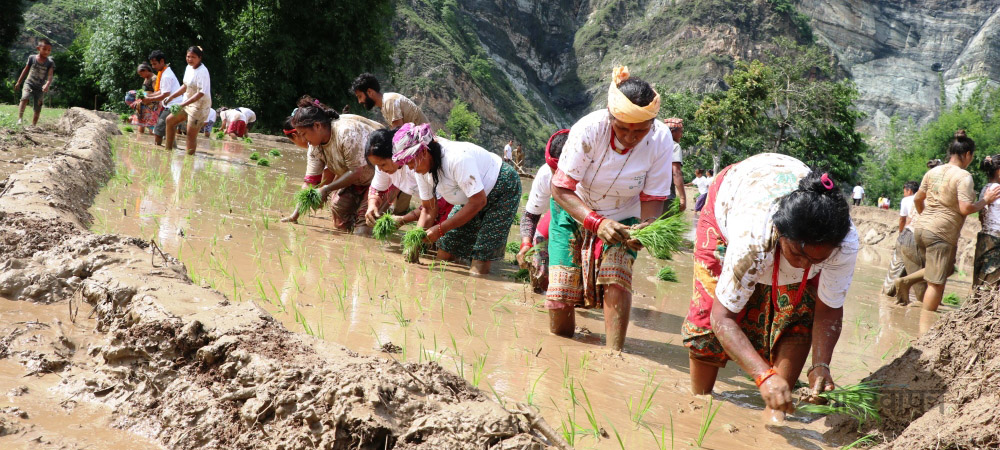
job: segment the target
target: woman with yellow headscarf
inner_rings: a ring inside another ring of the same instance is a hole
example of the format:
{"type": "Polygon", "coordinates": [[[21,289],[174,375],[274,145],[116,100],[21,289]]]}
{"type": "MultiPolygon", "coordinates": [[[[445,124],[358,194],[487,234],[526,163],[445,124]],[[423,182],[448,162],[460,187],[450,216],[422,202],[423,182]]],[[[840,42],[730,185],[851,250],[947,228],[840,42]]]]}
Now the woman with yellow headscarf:
{"type": "Polygon", "coordinates": [[[631,225],[645,226],[661,215],[664,201],[670,193],[673,143],[670,131],[664,123],[656,120],[661,98],[649,84],[639,78],[630,78],[627,67],[618,67],[614,72],[608,95],[608,107],[589,114],[572,126],[552,181],[552,191],[549,251],[550,261],[546,307],[549,311],[551,333],[572,338],[575,328],[575,306],[604,307],[607,346],[616,350],[622,349],[628,324],[632,299],[631,284],[633,263],[640,245],[630,237],[631,225]]]}

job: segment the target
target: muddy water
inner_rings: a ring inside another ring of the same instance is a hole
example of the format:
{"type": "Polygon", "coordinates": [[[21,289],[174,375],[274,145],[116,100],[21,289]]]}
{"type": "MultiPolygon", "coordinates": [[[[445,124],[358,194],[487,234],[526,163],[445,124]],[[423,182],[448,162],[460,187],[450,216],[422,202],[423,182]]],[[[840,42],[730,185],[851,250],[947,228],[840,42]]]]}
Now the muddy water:
{"type": "MultiPolygon", "coordinates": [[[[277,219],[289,213],[305,167],[304,151],[291,146],[258,142],[251,145],[202,141],[194,158],[152,147],[147,141],[128,137],[114,143],[119,171],[93,206],[94,232],[127,234],[155,240],[164,250],[181,258],[193,280],[242,301],[254,301],[270,311],[289,328],[342,344],[360,353],[378,353],[405,361],[433,361],[458,373],[511,408],[518,402],[536,404],[553,427],[564,430],[579,448],[665,448],[672,435],[680,449],[697,442],[710,402],[688,394],[687,357],[679,333],[691,294],[691,258],[683,255],[671,262],[681,282],[663,283],[654,276],[663,263],[642,253],[636,264],[635,299],[625,353],[605,351],[602,315],[598,312],[579,310],[575,340],[550,336],[542,297],[509,279],[516,267],[507,263],[495,263],[493,276],[481,279],[468,276],[466,266],[432,263],[424,257],[419,266],[403,263],[397,242],[381,245],[372,240],[333,232],[327,210],[300,220],[300,224],[281,224],[277,219]],[[261,167],[249,159],[250,152],[266,153],[276,147],[283,156],[268,157],[271,167],[261,167]]],[[[839,383],[855,382],[903,351],[920,331],[920,309],[891,307],[877,296],[885,269],[867,266],[858,269],[846,311],[844,331],[832,365],[839,383]]],[[[719,409],[701,444],[706,448],[827,448],[837,443],[822,442],[823,424],[814,417],[794,417],[781,427],[766,427],[759,421],[761,402],[753,384],[734,363],[722,370],[712,406],[719,409]]],[[[513,226],[510,240],[518,240],[513,226]]]]}
{"type": "Polygon", "coordinates": [[[86,348],[101,335],[95,331],[96,322],[79,315],[72,321],[65,304],[43,305],[0,298],[0,347],[18,349],[0,361],[0,449],[117,449],[154,450],[162,447],[146,439],[113,427],[111,411],[105,407],[82,401],[77,401],[60,394],[61,375],[38,370],[38,361],[67,359],[71,372],[87,364],[86,348]]]}

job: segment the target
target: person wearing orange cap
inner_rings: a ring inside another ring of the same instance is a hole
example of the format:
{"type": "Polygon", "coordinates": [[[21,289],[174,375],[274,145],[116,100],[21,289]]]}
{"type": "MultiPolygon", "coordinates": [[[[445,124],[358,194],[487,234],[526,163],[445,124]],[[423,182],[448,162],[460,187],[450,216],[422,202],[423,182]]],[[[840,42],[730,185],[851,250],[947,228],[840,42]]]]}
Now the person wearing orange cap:
{"type": "Polygon", "coordinates": [[[626,67],[615,68],[608,92],[608,107],[588,114],[572,126],[552,180],[553,199],[550,203],[549,248],[549,282],[545,307],[549,310],[551,333],[572,338],[575,328],[575,306],[604,308],[607,347],[620,351],[624,344],[632,300],[632,267],[640,244],[629,234],[659,217],[670,190],[673,140],[668,127],[656,118],[660,108],[660,97],[646,81],[630,77],[626,67]]]}

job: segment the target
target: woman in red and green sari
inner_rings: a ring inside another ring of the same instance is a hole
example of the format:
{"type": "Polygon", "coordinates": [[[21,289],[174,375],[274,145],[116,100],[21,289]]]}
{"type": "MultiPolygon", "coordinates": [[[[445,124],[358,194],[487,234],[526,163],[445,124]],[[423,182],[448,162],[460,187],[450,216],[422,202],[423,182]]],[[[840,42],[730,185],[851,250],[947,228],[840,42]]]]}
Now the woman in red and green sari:
{"type": "Polygon", "coordinates": [[[792,156],[762,153],[726,168],[714,179],[698,222],[694,254],[694,295],[682,331],[685,346],[689,348],[692,393],[699,395],[711,393],[719,370],[732,358],[755,380],[766,406],[765,417],[778,421],[794,409],[791,392],[811,350],[813,363],[806,371],[814,395],[834,387],[830,367],[833,350],[840,336],[845,298],[853,276],[859,241],[844,196],[827,174],[814,171],[792,156]]]}
{"type": "Polygon", "coordinates": [[[660,104],[659,96],[646,81],[630,77],[626,67],[616,69],[609,89],[608,108],[588,114],[571,128],[552,180],[551,215],[549,229],[549,278],[546,307],[549,311],[551,333],[572,338],[575,328],[575,307],[603,307],[605,319],[606,345],[615,351],[623,348],[629,319],[632,297],[632,269],[639,243],[629,235],[639,223],[648,224],[661,215],[664,201],[670,193],[673,143],[670,131],[665,124],[656,120],[660,104]]]}

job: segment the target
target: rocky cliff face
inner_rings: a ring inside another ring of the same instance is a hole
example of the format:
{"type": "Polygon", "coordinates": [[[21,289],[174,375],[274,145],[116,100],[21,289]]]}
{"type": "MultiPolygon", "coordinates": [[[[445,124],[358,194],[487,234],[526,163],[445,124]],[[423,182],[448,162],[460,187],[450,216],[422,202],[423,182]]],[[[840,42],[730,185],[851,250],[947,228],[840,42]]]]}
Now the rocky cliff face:
{"type": "Polygon", "coordinates": [[[723,79],[736,61],[758,58],[771,48],[774,37],[787,37],[804,44],[812,38],[830,48],[846,76],[856,81],[862,97],[860,104],[877,134],[892,115],[923,122],[935,117],[941,106],[942,93],[953,99],[963,86],[980,77],[1000,81],[1000,0],[422,0],[400,1],[396,22],[397,67],[394,88],[418,98],[434,121],[443,124],[455,98],[465,100],[483,117],[483,128],[479,141],[494,149],[510,138],[526,143],[530,158],[555,128],[567,126],[590,109],[602,107],[609,72],[615,64],[628,64],[634,73],[667,91],[703,92],[726,88],[723,79]],[[809,19],[796,19],[797,11],[809,19]]]}
{"type": "Polygon", "coordinates": [[[873,123],[883,126],[892,115],[913,119],[919,123],[933,118],[940,109],[942,96],[953,100],[964,84],[975,83],[978,78],[985,77],[995,82],[1000,80],[1000,0],[800,0],[798,9],[812,18],[812,26],[818,39],[832,49],[839,59],[841,66],[856,83],[861,94],[861,105],[873,123]]]}

